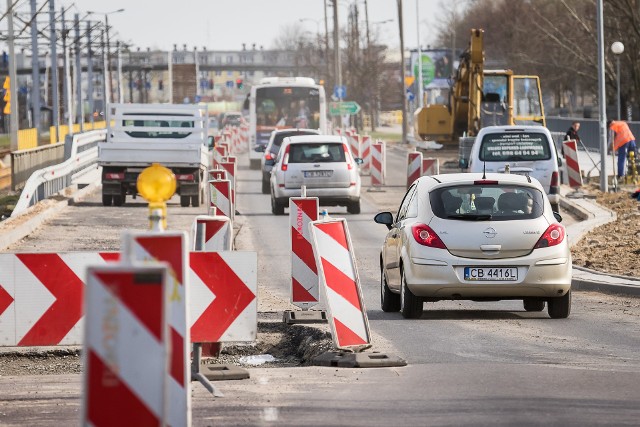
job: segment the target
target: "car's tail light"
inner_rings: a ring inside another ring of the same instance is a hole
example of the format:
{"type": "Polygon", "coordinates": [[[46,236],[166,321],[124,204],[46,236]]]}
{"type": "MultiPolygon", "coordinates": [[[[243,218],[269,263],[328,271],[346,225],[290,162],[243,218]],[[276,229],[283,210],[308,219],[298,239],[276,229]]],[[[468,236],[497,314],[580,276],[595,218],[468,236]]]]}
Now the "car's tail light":
{"type": "Polygon", "coordinates": [[[283,171],[287,171],[288,167],[288,161],[289,157],[290,145],[287,145],[285,151],[282,162],[281,169],[283,171]]]}
{"type": "Polygon", "coordinates": [[[500,183],[496,180],[490,180],[485,179],[481,180],[478,180],[474,181],[474,185],[497,185],[500,183]]]}
{"type": "Polygon", "coordinates": [[[195,179],[193,174],[176,174],[176,180],[179,181],[194,181],[195,179]]]}
{"type": "Polygon", "coordinates": [[[564,226],[558,223],[554,223],[549,226],[545,232],[540,238],[533,249],[549,247],[557,245],[561,243],[564,239],[566,234],[564,226]]]}
{"type": "Polygon", "coordinates": [[[434,248],[447,249],[445,245],[438,235],[434,232],[432,228],[424,224],[416,224],[412,226],[412,232],[413,236],[417,243],[426,246],[434,248]]]}
{"type": "Polygon", "coordinates": [[[114,180],[124,180],[125,174],[123,173],[105,173],[105,179],[114,180]]]}
{"type": "Polygon", "coordinates": [[[550,186],[553,187],[558,186],[559,184],[559,174],[557,171],[553,171],[551,177],[551,181],[550,186]]]}
{"type": "Polygon", "coordinates": [[[344,142],[343,144],[343,148],[345,153],[345,157],[348,169],[351,170],[353,169],[353,165],[348,147],[347,146],[344,142]]]}

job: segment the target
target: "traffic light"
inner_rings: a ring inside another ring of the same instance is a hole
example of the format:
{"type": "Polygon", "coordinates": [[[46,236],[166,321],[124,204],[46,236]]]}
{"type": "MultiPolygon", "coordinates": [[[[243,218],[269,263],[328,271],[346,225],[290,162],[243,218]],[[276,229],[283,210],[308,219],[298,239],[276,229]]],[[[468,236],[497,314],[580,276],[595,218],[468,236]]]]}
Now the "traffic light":
{"type": "Polygon", "coordinates": [[[10,114],[11,112],[11,99],[10,82],[10,78],[7,76],[3,85],[4,91],[4,96],[3,100],[5,101],[4,111],[3,109],[4,114],[10,114]]]}
{"type": "Polygon", "coordinates": [[[238,89],[242,89],[243,87],[243,79],[241,78],[237,78],[236,81],[236,86],[238,89]]]}

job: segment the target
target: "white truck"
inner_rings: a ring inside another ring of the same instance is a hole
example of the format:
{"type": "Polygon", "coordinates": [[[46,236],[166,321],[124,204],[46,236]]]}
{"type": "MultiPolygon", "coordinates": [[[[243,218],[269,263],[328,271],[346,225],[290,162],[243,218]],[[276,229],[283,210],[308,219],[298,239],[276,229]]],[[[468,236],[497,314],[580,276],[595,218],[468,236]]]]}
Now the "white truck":
{"type": "Polygon", "coordinates": [[[176,192],[180,197],[181,206],[186,207],[190,205],[197,207],[204,199],[207,180],[206,175],[210,160],[207,112],[194,105],[140,104],[110,104],[107,110],[107,140],[98,144],[98,163],[102,168],[102,201],[104,206],[120,206],[125,203],[127,194],[137,198],[137,178],[141,171],[153,163],[158,163],[172,170],[176,178],[176,192]]]}

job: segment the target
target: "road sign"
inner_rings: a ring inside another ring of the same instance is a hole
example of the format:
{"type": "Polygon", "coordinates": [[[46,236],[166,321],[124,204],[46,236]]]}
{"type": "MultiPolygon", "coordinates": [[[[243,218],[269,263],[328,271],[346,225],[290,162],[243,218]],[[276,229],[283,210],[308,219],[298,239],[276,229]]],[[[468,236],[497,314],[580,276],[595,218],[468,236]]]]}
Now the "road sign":
{"type": "Polygon", "coordinates": [[[344,102],[331,102],[329,105],[329,111],[330,115],[337,116],[346,115],[346,114],[350,115],[354,115],[358,113],[361,109],[360,105],[353,101],[348,101],[344,102]]]}
{"type": "Polygon", "coordinates": [[[408,87],[412,85],[415,80],[415,77],[413,76],[407,76],[404,78],[405,84],[405,86],[408,87]]]}
{"type": "Polygon", "coordinates": [[[342,85],[340,86],[336,85],[335,87],[334,85],[334,91],[333,93],[335,97],[341,100],[345,98],[346,98],[347,91],[346,90],[346,86],[342,85]]]}

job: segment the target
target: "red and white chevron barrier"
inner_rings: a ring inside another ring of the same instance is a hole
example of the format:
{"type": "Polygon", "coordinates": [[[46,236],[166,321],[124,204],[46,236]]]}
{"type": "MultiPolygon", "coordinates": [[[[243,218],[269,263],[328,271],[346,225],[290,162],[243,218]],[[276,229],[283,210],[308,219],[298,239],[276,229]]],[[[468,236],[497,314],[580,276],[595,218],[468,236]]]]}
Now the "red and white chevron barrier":
{"type": "MultiPolygon", "coordinates": [[[[82,345],[83,307],[82,300],[88,266],[102,266],[120,260],[120,252],[103,253],[46,253],[0,254],[0,346],[35,346],[82,345]]],[[[190,325],[191,342],[195,342],[204,335],[204,342],[239,341],[254,341],[257,325],[257,256],[255,252],[191,252],[188,274],[190,325]]]]}
{"type": "Polygon", "coordinates": [[[216,208],[217,214],[221,214],[233,219],[234,207],[231,201],[231,184],[230,180],[209,180],[209,204],[210,208],[216,208]]]}
{"type": "Polygon", "coordinates": [[[414,151],[408,152],[407,159],[407,181],[406,188],[408,189],[422,174],[422,160],[423,156],[421,152],[414,151]]]}
{"type": "Polygon", "coordinates": [[[363,158],[363,163],[360,170],[365,174],[369,174],[371,169],[371,162],[372,156],[371,145],[372,145],[371,141],[371,137],[368,135],[363,135],[360,137],[361,141],[361,150],[362,148],[361,156],[362,160],[363,158]]]}
{"type": "Polygon", "coordinates": [[[227,145],[222,143],[218,143],[218,145],[214,148],[213,152],[212,161],[212,165],[213,169],[218,169],[220,163],[224,157],[228,156],[228,150],[227,145]]]}
{"type": "Polygon", "coordinates": [[[190,397],[190,367],[188,363],[190,352],[189,346],[190,342],[188,321],[190,301],[188,281],[189,275],[189,265],[186,232],[166,231],[162,232],[124,232],[122,240],[122,262],[154,263],[166,263],[169,268],[168,288],[169,298],[168,316],[170,357],[167,383],[168,387],[168,407],[167,418],[170,425],[175,426],[190,425],[191,402],[190,397]]]}
{"type": "Polygon", "coordinates": [[[371,144],[371,185],[374,187],[379,187],[384,185],[385,181],[385,173],[386,147],[383,141],[378,141],[378,142],[371,144]]]}
{"type": "Polygon", "coordinates": [[[578,154],[577,149],[577,142],[574,140],[563,141],[564,152],[568,178],[569,182],[569,186],[573,188],[579,188],[583,185],[581,172],[580,170],[578,154]]]}
{"type": "Polygon", "coordinates": [[[82,425],[89,426],[144,425],[176,425],[168,421],[167,376],[170,338],[166,322],[168,298],[167,293],[168,268],[160,265],[138,266],[116,264],[111,266],[91,267],[87,271],[86,302],[87,311],[83,357],[83,374],[82,425]]]}
{"type": "Polygon", "coordinates": [[[227,179],[227,175],[225,170],[219,169],[212,169],[208,171],[209,175],[209,180],[223,180],[227,179]]]}
{"type": "Polygon", "coordinates": [[[353,157],[356,158],[360,157],[361,150],[360,141],[360,136],[354,131],[348,131],[347,135],[353,157]]]}
{"type": "Polygon", "coordinates": [[[196,250],[197,243],[202,239],[201,251],[232,251],[233,233],[231,221],[228,217],[220,215],[206,216],[208,215],[200,215],[195,218],[192,230],[192,239],[193,245],[192,250],[196,250]],[[200,229],[202,229],[201,235],[198,235],[200,229]]]}
{"type": "Polygon", "coordinates": [[[310,239],[309,223],[318,219],[319,201],[317,197],[291,197],[289,201],[289,214],[292,254],[291,263],[291,304],[306,310],[319,302],[319,285],[316,264],[310,239]]]}
{"type": "MultiPolygon", "coordinates": [[[[235,197],[236,191],[237,162],[237,158],[233,156],[226,156],[220,164],[220,168],[227,172],[227,179],[229,179],[231,188],[231,203],[235,208],[236,201],[235,197]]],[[[233,215],[229,217],[233,219],[233,215]]]]}
{"type": "Polygon", "coordinates": [[[422,171],[421,176],[430,176],[439,174],[439,159],[435,158],[424,158],[422,161],[422,171]]]}
{"type": "Polygon", "coordinates": [[[333,339],[337,348],[358,351],[371,347],[371,336],[354,255],[353,248],[345,218],[326,221],[315,221],[310,224],[311,240],[318,269],[318,274],[325,293],[333,339]]]}

